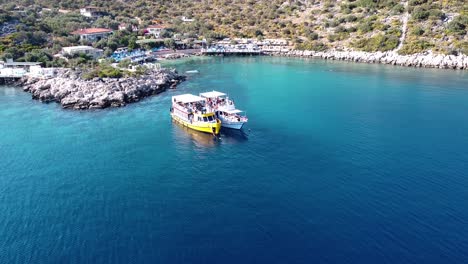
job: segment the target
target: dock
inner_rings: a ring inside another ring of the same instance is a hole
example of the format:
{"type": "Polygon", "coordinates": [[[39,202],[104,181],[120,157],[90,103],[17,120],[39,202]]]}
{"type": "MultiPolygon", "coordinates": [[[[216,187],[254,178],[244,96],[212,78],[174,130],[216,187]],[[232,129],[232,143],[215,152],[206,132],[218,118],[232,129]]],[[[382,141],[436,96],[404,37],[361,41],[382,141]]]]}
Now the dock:
{"type": "Polygon", "coordinates": [[[230,55],[243,56],[264,55],[263,51],[258,49],[247,49],[227,48],[209,48],[207,49],[202,49],[201,52],[204,55],[217,55],[228,56],[230,55]]]}

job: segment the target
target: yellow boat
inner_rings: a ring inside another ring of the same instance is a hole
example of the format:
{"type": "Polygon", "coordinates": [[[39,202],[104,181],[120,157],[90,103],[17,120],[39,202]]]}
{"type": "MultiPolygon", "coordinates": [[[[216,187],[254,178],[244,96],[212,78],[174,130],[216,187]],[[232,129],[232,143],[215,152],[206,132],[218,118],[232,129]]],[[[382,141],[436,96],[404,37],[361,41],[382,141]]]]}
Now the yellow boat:
{"type": "Polygon", "coordinates": [[[190,94],[182,94],[184,95],[173,96],[172,99],[171,115],[172,119],[182,125],[197,131],[218,135],[221,127],[221,121],[217,118],[213,112],[207,112],[205,105],[205,99],[201,97],[190,94]]]}

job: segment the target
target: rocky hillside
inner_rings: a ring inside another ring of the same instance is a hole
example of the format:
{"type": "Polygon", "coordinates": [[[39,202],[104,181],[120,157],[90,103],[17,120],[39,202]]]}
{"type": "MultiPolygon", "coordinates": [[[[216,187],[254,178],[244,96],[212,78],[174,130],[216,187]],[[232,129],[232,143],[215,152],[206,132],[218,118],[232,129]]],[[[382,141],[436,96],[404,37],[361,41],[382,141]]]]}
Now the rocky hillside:
{"type": "Polygon", "coordinates": [[[292,39],[298,49],[305,49],[318,51],[333,48],[339,50],[376,51],[397,51],[401,54],[411,54],[431,50],[436,53],[453,54],[461,53],[468,54],[468,2],[464,0],[297,0],[160,0],[122,0],[118,1],[78,0],[21,0],[16,2],[26,4],[33,2],[37,5],[72,10],[88,5],[94,5],[100,7],[116,18],[122,20],[138,17],[145,21],[159,19],[171,24],[179,32],[211,38],[234,37],[279,37],[292,39]],[[180,20],[181,16],[195,18],[196,22],[183,24],[180,20]]]}

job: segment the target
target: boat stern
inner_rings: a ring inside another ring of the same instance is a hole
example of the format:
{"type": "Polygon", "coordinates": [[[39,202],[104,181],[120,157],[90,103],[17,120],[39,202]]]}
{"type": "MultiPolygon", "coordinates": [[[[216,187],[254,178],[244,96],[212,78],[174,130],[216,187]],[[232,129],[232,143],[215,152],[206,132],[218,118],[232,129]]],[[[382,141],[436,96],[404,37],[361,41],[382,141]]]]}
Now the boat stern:
{"type": "Polygon", "coordinates": [[[214,134],[218,135],[220,133],[221,125],[221,120],[217,119],[216,120],[216,124],[215,122],[212,126],[212,130],[214,134]]]}

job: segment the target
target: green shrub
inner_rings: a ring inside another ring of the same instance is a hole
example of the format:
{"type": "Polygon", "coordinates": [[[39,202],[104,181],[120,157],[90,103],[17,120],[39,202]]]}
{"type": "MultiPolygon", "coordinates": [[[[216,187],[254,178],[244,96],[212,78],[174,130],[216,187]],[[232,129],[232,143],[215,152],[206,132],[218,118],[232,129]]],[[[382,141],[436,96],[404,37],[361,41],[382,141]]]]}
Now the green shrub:
{"type": "Polygon", "coordinates": [[[374,28],[374,23],[372,21],[366,20],[362,22],[358,25],[358,30],[362,33],[366,33],[372,31],[374,28]]]}
{"type": "Polygon", "coordinates": [[[460,41],[462,42],[457,42],[454,44],[454,48],[460,53],[464,53],[462,54],[468,55],[468,41],[460,41]]]}
{"type": "Polygon", "coordinates": [[[105,78],[119,78],[123,76],[123,72],[121,70],[117,69],[106,63],[103,63],[91,71],[83,75],[83,78],[87,79],[91,79],[96,77],[105,78]]]}
{"type": "Polygon", "coordinates": [[[339,25],[341,26],[336,27],[335,29],[335,33],[340,33],[347,32],[347,29],[343,26],[339,25]]]}
{"type": "Polygon", "coordinates": [[[349,33],[345,32],[340,32],[342,33],[331,34],[327,36],[329,37],[327,37],[330,42],[341,41],[349,38],[349,33]]]}
{"type": "Polygon", "coordinates": [[[346,16],[345,19],[346,22],[353,22],[357,20],[357,17],[354,15],[348,15],[350,16],[346,16]]]}
{"type": "Polygon", "coordinates": [[[415,27],[415,28],[411,30],[411,33],[414,35],[419,36],[423,35],[425,31],[424,32],[423,28],[419,27],[415,27]]]}
{"type": "Polygon", "coordinates": [[[429,12],[429,18],[432,19],[437,20],[441,20],[445,18],[445,13],[438,9],[430,9],[429,12]]]}
{"type": "Polygon", "coordinates": [[[119,67],[122,68],[128,68],[132,63],[130,59],[125,59],[121,60],[118,64],[119,67]]]}
{"type": "Polygon", "coordinates": [[[307,34],[307,38],[310,40],[317,40],[319,37],[320,36],[316,33],[314,32],[310,32],[307,34]]]}
{"type": "Polygon", "coordinates": [[[416,20],[425,20],[429,17],[430,13],[425,8],[421,7],[416,7],[412,13],[412,18],[416,20]]]}
{"type": "Polygon", "coordinates": [[[427,3],[428,0],[411,0],[408,2],[409,6],[417,6],[427,3]]]}
{"type": "Polygon", "coordinates": [[[398,52],[401,54],[413,54],[422,52],[434,47],[434,44],[427,42],[429,41],[421,40],[415,40],[417,41],[406,43],[404,44],[402,49],[398,52]]]}
{"type": "Polygon", "coordinates": [[[448,24],[447,28],[449,32],[457,35],[461,35],[462,36],[467,34],[468,24],[468,15],[460,15],[456,17],[448,24]]]}
{"type": "Polygon", "coordinates": [[[386,51],[392,50],[396,48],[398,45],[399,40],[397,36],[384,34],[380,34],[370,38],[364,38],[359,40],[354,43],[353,44],[354,47],[367,52],[386,51]]]}
{"type": "Polygon", "coordinates": [[[402,4],[399,4],[395,5],[392,9],[392,13],[395,14],[401,14],[405,11],[405,7],[402,4]]]}
{"type": "Polygon", "coordinates": [[[347,28],[347,32],[351,32],[349,33],[353,32],[356,32],[357,30],[357,28],[352,26],[352,27],[347,28]]]}
{"type": "Polygon", "coordinates": [[[325,44],[319,41],[313,41],[311,42],[306,42],[299,44],[297,44],[295,48],[299,50],[307,50],[320,51],[324,51],[328,50],[328,46],[325,44]]]}

